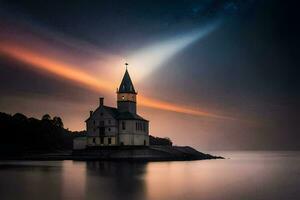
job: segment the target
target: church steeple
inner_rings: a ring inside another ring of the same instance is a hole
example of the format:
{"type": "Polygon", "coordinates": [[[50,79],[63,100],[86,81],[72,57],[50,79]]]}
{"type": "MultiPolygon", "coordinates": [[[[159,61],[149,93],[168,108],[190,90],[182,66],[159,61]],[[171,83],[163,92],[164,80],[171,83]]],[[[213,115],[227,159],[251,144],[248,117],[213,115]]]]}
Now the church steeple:
{"type": "Polygon", "coordinates": [[[136,96],[137,94],[135,90],[129,74],[128,72],[127,65],[129,64],[125,63],[126,67],[126,70],[120,85],[118,90],[117,91],[117,102],[118,108],[120,112],[127,112],[136,113],[136,96]]]}
{"type": "Polygon", "coordinates": [[[126,70],[121,83],[119,87],[119,88],[118,92],[125,93],[136,93],[132,82],[130,76],[128,72],[127,67],[128,64],[126,62],[127,66],[126,64],[126,70]]]}

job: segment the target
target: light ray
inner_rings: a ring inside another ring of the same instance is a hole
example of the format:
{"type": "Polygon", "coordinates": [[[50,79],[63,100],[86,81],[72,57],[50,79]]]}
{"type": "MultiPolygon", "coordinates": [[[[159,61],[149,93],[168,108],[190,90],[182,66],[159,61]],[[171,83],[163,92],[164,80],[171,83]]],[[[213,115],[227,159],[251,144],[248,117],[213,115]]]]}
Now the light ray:
{"type": "MultiPolygon", "coordinates": [[[[28,67],[33,67],[34,69],[43,70],[60,77],[70,80],[74,82],[83,84],[96,91],[103,90],[113,92],[115,88],[113,83],[103,81],[88,74],[83,71],[79,70],[77,66],[69,65],[65,63],[54,60],[45,56],[20,47],[12,44],[1,43],[0,47],[0,51],[6,55],[19,61],[26,63],[28,67]]],[[[212,113],[203,111],[193,108],[187,108],[177,104],[172,104],[168,102],[157,100],[146,97],[139,95],[139,105],[143,106],[163,110],[194,115],[197,116],[202,116],[215,118],[226,119],[233,119],[233,118],[212,113]]]]}
{"type": "Polygon", "coordinates": [[[155,70],[159,67],[165,62],[177,53],[193,43],[200,40],[213,31],[220,25],[220,21],[216,21],[216,22],[202,28],[183,35],[179,35],[171,39],[164,41],[160,41],[144,48],[138,50],[132,55],[128,56],[127,61],[130,65],[130,69],[132,74],[140,80],[155,70]]]}

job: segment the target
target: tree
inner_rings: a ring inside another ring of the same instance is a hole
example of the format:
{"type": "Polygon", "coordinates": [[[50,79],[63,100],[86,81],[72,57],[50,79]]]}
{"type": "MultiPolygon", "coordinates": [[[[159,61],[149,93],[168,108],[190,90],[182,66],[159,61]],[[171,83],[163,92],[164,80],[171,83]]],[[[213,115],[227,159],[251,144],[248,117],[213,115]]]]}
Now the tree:
{"type": "Polygon", "coordinates": [[[63,123],[61,118],[56,116],[52,118],[54,119],[52,120],[54,125],[58,127],[63,128],[63,123]]]}
{"type": "Polygon", "coordinates": [[[51,120],[51,118],[49,114],[45,114],[44,116],[43,114],[42,120],[49,120],[47,121],[51,120]]]}
{"type": "Polygon", "coordinates": [[[27,119],[27,118],[24,114],[20,113],[17,113],[13,115],[13,118],[21,121],[26,121],[27,119]]]}

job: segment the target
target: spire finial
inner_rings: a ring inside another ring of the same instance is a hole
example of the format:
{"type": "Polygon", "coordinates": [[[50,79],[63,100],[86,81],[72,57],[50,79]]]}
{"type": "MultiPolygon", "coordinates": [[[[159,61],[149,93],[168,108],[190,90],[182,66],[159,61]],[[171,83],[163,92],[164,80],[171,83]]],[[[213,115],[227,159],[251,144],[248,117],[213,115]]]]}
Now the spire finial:
{"type": "Polygon", "coordinates": [[[128,63],[125,63],[126,69],[127,70],[128,63]]]}

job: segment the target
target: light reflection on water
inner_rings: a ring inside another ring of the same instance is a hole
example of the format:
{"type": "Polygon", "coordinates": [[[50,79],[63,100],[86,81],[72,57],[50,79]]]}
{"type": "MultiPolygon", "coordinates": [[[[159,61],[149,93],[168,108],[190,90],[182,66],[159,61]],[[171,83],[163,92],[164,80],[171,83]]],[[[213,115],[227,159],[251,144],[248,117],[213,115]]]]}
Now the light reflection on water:
{"type": "Polygon", "coordinates": [[[56,161],[26,161],[22,162],[12,161],[0,161],[0,199],[45,199],[136,199],[140,200],[145,199],[203,199],[208,200],[231,199],[300,199],[300,193],[298,189],[300,184],[300,152],[213,152],[217,155],[221,155],[231,159],[219,160],[191,161],[181,162],[150,162],[146,163],[118,162],[90,162],[56,161]]]}

